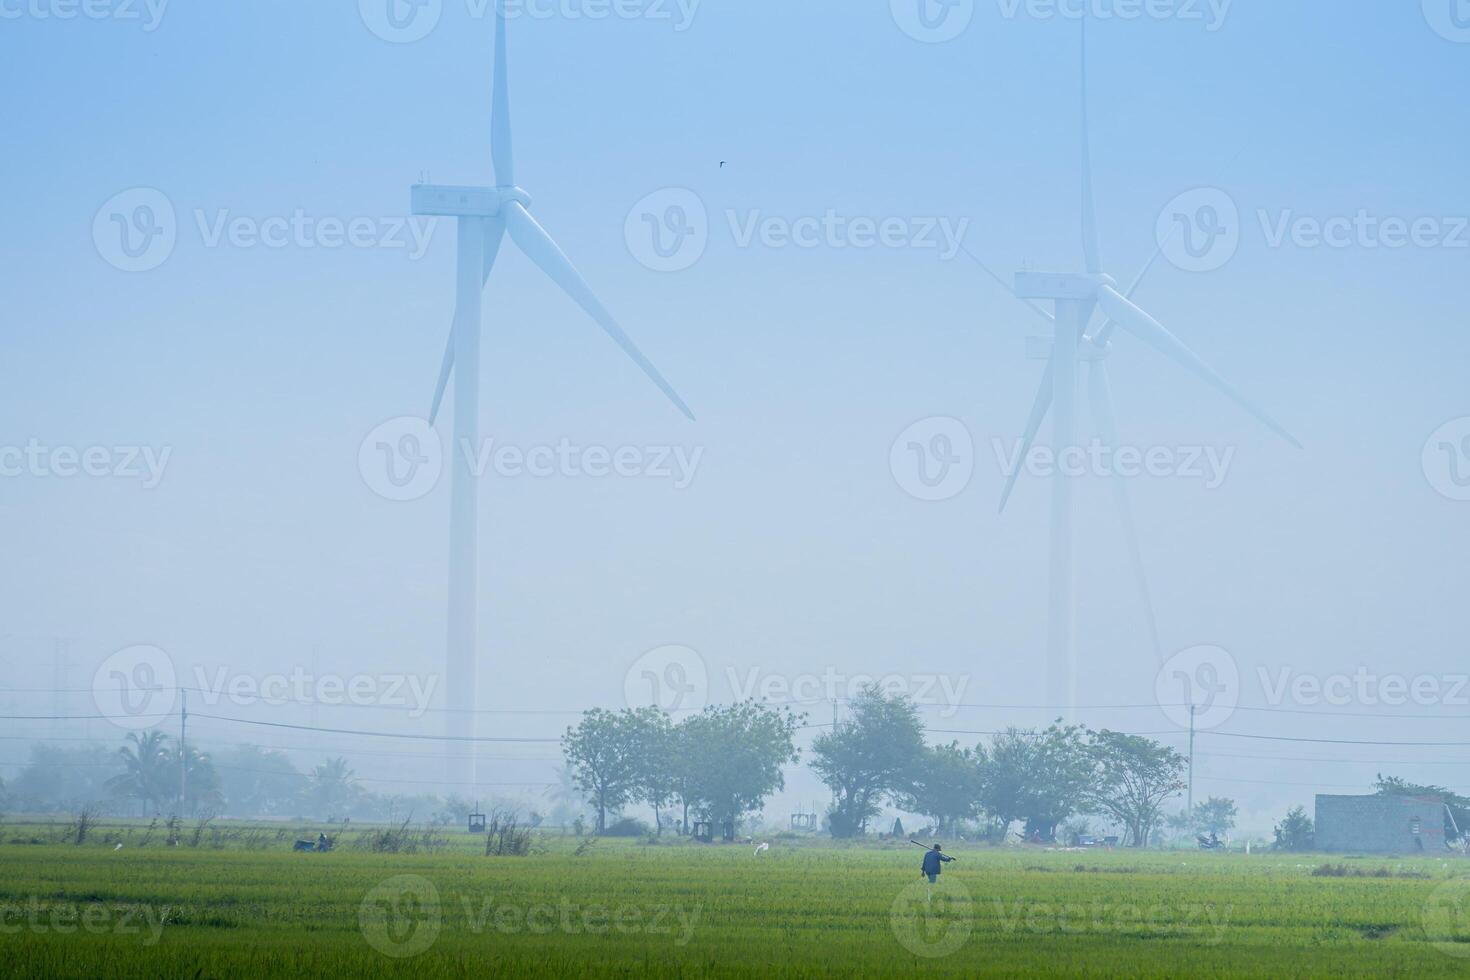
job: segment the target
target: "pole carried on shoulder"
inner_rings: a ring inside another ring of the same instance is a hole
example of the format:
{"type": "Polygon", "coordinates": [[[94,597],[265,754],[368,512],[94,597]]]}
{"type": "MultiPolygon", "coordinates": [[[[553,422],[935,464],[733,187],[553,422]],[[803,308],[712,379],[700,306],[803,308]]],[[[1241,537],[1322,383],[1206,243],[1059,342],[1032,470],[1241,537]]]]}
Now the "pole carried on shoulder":
{"type": "MultiPolygon", "coordinates": [[[[910,843],[920,847],[926,850],[930,850],[932,849],[930,845],[926,845],[921,843],[916,840],[910,839],[910,843]]],[[[958,860],[952,856],[945,855],[950,857],[951,860],[958,860]]]]}

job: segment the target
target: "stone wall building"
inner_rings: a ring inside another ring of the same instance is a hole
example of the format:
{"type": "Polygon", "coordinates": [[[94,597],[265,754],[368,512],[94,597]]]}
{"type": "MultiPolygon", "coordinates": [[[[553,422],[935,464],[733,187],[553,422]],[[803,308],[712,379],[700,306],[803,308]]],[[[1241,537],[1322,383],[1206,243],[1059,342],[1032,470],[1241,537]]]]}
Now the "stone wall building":
{"type": "Polygon", "coordinates": [[[1442,798],[1435,796],[1400,796],[1386,795],[1352,796],[1318,795],[1316,800],[1315,845],[1317,850],[1332,853],[1376,853],[1391,854],[1442,853],[1445,848],[1445,805],[1442,798]]]}

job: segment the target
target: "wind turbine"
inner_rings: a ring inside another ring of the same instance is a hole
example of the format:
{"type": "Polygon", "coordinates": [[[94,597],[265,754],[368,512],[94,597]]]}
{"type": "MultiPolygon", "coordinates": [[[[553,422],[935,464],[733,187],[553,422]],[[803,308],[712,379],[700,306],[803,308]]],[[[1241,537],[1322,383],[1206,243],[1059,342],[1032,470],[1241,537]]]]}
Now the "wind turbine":
{"type": "Polygon", "coordinates": [[[686,404],[608,312],[564,253],[528,210],[532,198],[515,183],[509,97],[506,18],[501,0],[497,0],[491,148],[495,187],[415,185],[411,193],[413,214],[457,218],[456,309],[428,420],[432,426],[437,419],[451,374],[455,375],[453,469],[451,499],[449,590],[446,668],[449,708],[449,739],[467,743],[459,765],[451,762],[448,771],[464,784],[476,779],[474,753],[478,627],[476,605],[478,570],[478,477],[471,464],[479,445],[480,346],[483,290],[507,232],[516,246],[600,326],[688,419],[695,418],[686,404]]]}
{"type": "MultiPolygon", "coordinates": [[[[1063,453],[1077,448],[1077,401],[1082,365],[1086,364],[1089,400],[1101,443],[1116,452],[1118,441],[1111,387],[1106,361],[1112,352],[1112,337],[1118,328],[1150,346],[1209,384],[1296,448],[1302,445],[1272,418],[1246,399],[1163,325],[1131,300],[1163,250],[1163,242],[1125,291],[1118,291],[1116,280],[1103,271],[1096,216],[1090,144],[1086,27],[1082,22],[1081,60],[1082,180],[1081,234],[1086,270],[1083,274],[1018,272],[1013,289],[981,263],[983,269],[1052,325],[1053,334],[1044,375],[1026,423],[1019,457],[1007,481],[999,509],[1004,512],[1024,463],[1049,412],[1052,416],[1053,448],[1060,461],[1063,453]],[[1089,329],[1099,308],[1103,314],[1102,326],[1089,329]],[[1054,312],[1048,313],[1037,301],[1050,301],[1054,312]]],[[[1052,478],[1048,616],[1047,691],[1049,704],[1076,708],[1073,536],[1073,477],[1058,466],[1052,478]]],[[[1125,478],[1113,474],[1114,493],[1134,575],[1143,603],[1154,649],[1162,663],[1162,650],[1125,478]]]]}

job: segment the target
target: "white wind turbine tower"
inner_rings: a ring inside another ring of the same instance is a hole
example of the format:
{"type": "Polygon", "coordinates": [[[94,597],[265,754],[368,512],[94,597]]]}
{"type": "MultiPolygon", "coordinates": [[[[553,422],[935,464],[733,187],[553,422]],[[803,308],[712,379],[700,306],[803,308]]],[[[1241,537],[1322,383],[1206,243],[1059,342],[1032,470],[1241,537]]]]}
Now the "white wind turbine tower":
{"type": "MultiPolygon", "coordinates": [[[[1111,389],[1106,362],[1115,330],[1121,328],[1207,382],[1292,445],[1301,449],[1301,444],[1269,416],[1248,401],[1174,335],[1132,301],[1132,297],[1162,251],[1163,243],[1124,293],[1119,291],[1115,279],[1103,272],[1094,201],[1087,100],[1086,20],[1082,26],[1082,240],[1087,272],[1082,274],[1020,272],[1011,292],[1048,320],[1053,329],[1047,368],[1026,424],[1019,461],[1009,476],[999,508],[1003,513],[1024,463],[1049,412],[1053,415],[1053,451],[1058,455],[1077,447],[1077,398],[1081,363],[1086,365],[1091,406],[1101,443],[1116,451],[1118,443],[1111,389]],[[1103,314],[1101,327],[1090,329],[1099,307],[1103,314]],[[1047,313],[1035,301],[1051,301],[1055,313],[1047,313]]],[[[1074,655],[1075,625],[1073,546],[1073,478],[1058,468],[1052,478],[1047,667],[1047,703],[1072,709],[1077,705],[1074,655]]],[[[1163,657],[1125,478],[1113,475],[1114,490],[1134,575],[1142,598],[1155,654],[1163,657]]]]}
{"type": "Polygon", "coordinates": [[[459,756],[461,764],[449,766],[450,777],[467,784],[475,782],[474,747],[478,634],[476,605],[478,570],[478,480],[464,447],[479,447],[480,346],[483,291],[505,235],[598,324],[689,419],[695,418],[687,405],[615,321],[552,238],[529,213],[530,196],[515,184],[508,85],[506,21],[502,4],[497,1],[491,147],[496,187],[415,185],[412,189],[413,214],[457,218],[456,312],[432,403],[430,425],[436,421],[451,373],[455,374],[448,620],[445,682],[448,689],[450,757],[459,756]]]}

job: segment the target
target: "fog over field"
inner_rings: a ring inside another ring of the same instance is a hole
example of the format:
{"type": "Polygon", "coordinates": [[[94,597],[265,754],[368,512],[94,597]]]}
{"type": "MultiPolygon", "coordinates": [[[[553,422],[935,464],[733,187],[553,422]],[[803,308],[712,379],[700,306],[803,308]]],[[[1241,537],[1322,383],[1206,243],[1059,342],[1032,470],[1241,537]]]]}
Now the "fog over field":
{"type": "MultiPolygon", "coordinates": [[[[1470,192],[1464,98],[1470,71],[1470,21],[1436,4],[932,2],[528,2],[509,8],[515,180],[491,162],[495,19],[482,3],[302,3],[90,5],[0,3],[1,178],[10,189],[0,243],[0,541],[0,777],[13,787],[38,744],[102,748],[102,766],[131,734],[156,729],[220,758],[246,744],[283,752],[302,771],[342,756],[372,794],[492,800],[568,821],[586,808],[563,783],[561,736],[590,708],[662,707],[675,719],[751,697],[801,714],[794,742],[806,751],[871,683],[916,701],[931,744],[978,745],[1010,726],[1044,728],[1057,719],[1148,737],[1188,755],[1193,710],[1193,799],[1235,799],[1239,835],[1268,838],[1287,810],[1325,794],[1373,793],[1379,774],[1470,793],[1470,674],[1463,605],[1470,588],[1470,192]],[[692,422],[552,279],[529,225],[512,225],[483,295],[477,439],[463,440],[459,363],[434,426],[427,422],[456,305],[456,218],[412,213],[411,186],[525,187],[531,212],[695,418],[692,422]],[[1086,274],[1078,17],[1084,12],[1098,271],[1228,383],[1238,402],[1112,307],[1089,314],[1075,365],[1075,438],[1058,440],[1055,404],[1028,453],[1020,437],[1055,350],[1050,299],[1020,272],[1086,274]],[[447,670],[454,468],[478,474],[473,684],[447,670]],[[1072,595],[1055,604],[1055,481],[1071,486],[1072,595]],[[1057,608],[1071,615],[1073,665],[1057,682],[1057,608]],[[1100,412],[1097,378],[1105,360],[1112,410],[1100,412]],[[1139,564],[1117,501],[1127,492],[1139,564]]],[[[827,809],[832,796],[802,755],[761,810],[770,826],[827,809]]]]}

